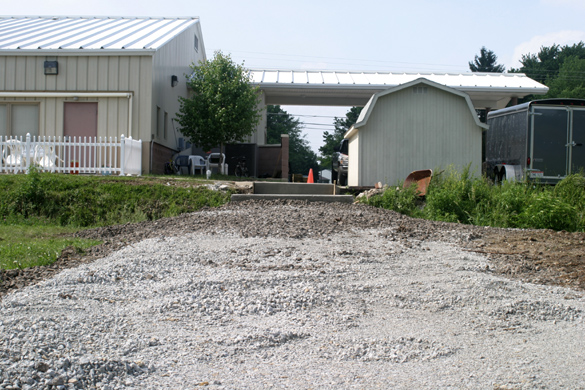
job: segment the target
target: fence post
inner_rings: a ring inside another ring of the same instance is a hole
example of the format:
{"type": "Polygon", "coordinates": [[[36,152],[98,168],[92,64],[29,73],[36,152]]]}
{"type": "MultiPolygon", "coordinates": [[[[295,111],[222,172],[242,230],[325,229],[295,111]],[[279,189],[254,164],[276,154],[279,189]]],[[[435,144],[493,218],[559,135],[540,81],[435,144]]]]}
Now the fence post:
{"type": "Polygon", "coordinates": [[[31,142],[31,138],[30,133],[27,133],[26,136],[25,150],[24,153],[25,165],[26,173],[28,174],[29,172],[31,156],[32,156],[30,142],[31,142]]]}
{"type": "Polygon", "coordinates": [[[125,172],[125,162],[126,164],[125,157],[125,136],[122,134],[120,138],[121,142],[121,147],[120,166],[121,171],[119,175],[124,176],[125,172]]]}

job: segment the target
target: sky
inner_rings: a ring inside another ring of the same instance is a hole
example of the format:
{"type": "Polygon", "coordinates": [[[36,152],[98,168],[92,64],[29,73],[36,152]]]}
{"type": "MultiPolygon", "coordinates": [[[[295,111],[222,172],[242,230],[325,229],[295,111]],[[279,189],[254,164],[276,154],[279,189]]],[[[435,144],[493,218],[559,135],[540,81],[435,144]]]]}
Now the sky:
{"type": "MultiPolygon", "coordinates": [[[[541,46],[573,44],[585,40],[585,0],[492,0],[488,2],[472,0],[419,0],[415,1],[393,0],[291,0],[287,1],[243,0],[101,0],[97,2],[74,0],[21,0],[3,2],[0,12],[3,16],[148,16],[156,17],[187,16],[200,18],[204,45],[209,59],[219,50],[247,68],[260,69],[462,73],[469,72],[468,62],[473,61],[483,45],[497,55],[499,64],[503,64],[507,69],[519,67],[522,54],[537,53],[541,46]]],[[[332,131],[334,116],[343,117],[350,107],[325,107],[281,106],[305,123],[304,132],[313,150],[318,153],[325,130],[332,131]]]]}

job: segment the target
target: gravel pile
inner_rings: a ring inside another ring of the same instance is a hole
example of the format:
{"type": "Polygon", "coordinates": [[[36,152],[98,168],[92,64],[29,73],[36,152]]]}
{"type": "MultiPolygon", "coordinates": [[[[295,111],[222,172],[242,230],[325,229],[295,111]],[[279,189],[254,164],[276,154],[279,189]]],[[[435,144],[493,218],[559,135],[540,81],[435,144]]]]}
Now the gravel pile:
{"type": "Polygon", "coordinates": [[[8,294],[0,301],[0,389],[192,389],[200,386],[212,389],[315,388],[334,389],[392,388],[401,389],[583,389],[585,381],[585,299],[573,290],[525,283],[493,274],[486,256],[462,250],[461,245],[480,234],[445,224],[428,225],[387,212],[359,206],[267,202],[233,205],[217,210],[208,210],[183,217],[163,229],[142,231],[131,244],[91,263],[63,271],[55,277],[8,294]]]}

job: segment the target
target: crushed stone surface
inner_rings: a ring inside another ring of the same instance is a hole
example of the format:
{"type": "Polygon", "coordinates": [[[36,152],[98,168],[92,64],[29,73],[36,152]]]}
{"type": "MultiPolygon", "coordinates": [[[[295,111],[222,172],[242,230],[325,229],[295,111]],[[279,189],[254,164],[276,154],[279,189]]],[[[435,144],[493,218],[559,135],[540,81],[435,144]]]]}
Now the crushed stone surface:
{"type": "Polygon", "coordinates": [[[196,389],[263,389],[267,388],[314,389],[585,389],[585,299],[580,289],[526,282],[498,271],[508,255],[494,256],[493,230],[415,220],[390,212],[365,206],[272,201],[238,204],[154,222],[90,230],[82,235],[103,238],[106,243],[92,256],[37,283],[11,290],[0,299],[0,389],[196,389]]]}

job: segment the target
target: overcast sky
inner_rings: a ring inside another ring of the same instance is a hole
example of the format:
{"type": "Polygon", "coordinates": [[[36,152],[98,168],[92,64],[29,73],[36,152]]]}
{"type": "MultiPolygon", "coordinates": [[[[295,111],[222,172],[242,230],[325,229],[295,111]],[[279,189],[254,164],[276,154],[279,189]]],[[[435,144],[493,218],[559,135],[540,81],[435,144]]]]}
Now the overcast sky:
{"type": "MultiPolygon", "coordinates": [[[[286,1],[238,0],[123,0],[101,0],[94,2],[75,0],[22,0],[4,1],[0,10],[3,16],[62,16],[96,15],[115,16],[200,16],[205,48],[209,59],[217,49],[230,54],[233,60],[249,68],[416,72],[469,72],[468,64],[483,46],[495,53],[506,68],[517,67],[522,54],[537,53],[541,46],[572,44],[585,39],[585,0],[493,0],[489,1],[459,0],[374,1],[370,0],[290,0],[286,1]]],[[[304,122],[332,124],[333,116],[344,117],[347,107],[305,107],[283,106],[290,114],[317,115],[300,117],[304,122]]],[[[315,152],[321,144],[323,126],[307,124],[305,131],[315,152]]]]}

